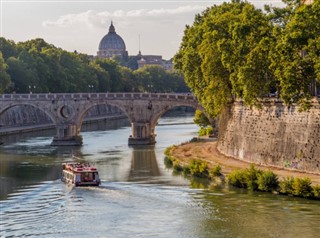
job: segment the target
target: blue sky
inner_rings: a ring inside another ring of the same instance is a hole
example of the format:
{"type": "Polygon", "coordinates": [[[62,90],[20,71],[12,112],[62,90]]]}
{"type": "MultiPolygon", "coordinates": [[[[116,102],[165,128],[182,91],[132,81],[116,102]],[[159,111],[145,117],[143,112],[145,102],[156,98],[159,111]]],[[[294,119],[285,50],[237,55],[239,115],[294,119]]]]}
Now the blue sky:
{"type": "MultiPolygon", "coordinates": [[[[69,51],[77,50],[79,52],[94,55],[96,54],[100,40],[107,32],[112,19],[117,33],[124,39],[129,55],[136,55],[139,50],[139,34],[140,36],[140,47],[142,54],[151,54],[162,55],[164,59],[169,59],[178,51],[183,32],[186,24],[192,25],[194,19],[194,15],[201,12],[208,7],[214,4],[220,4],[224,1],[210,0],[199,1],[149,0],[136,1],[132,0],[122,1],[95,0],[91,1],[81,0],[54,0],[22,0],[18,1],[14,0],[0,0],[1,15],[0,20],[0,35],[15,42],[24,41],[36,38],[42,38],[49,43],[69,51]]],[[[274,6],[282,6],[281,0],[276,0],[266,1],[262,0],[250,1],[258,7],[262,7],[265,4],[271,4],[274,6]]]]}

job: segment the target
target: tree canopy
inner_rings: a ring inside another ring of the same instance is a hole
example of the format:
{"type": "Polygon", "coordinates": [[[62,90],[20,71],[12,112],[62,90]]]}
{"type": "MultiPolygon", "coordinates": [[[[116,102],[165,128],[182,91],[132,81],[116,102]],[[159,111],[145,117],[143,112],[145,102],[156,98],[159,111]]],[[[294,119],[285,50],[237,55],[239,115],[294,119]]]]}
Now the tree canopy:
{"type": "Polygon", "coordinates": [[[35,93],[92,92],[129,92],[131,91],[144,92],[150,91],[147,85],[152,86],[154,92],[187,92],[189,91],[184,82],[182,74],[174,71],[166,71],[157,66],[149,66],[133,71],[126,67],[120,65],[120,63],[110,59],[101,59],[75,52],[68,52],[53,45],[49,44],[42,39],[35,39],[24,42],[16,43],[10,40],[4,38],[0,38],[0,93],[27,93],[31,92],[35,93]]]}
{"type": "Polygon", "coordinates": [[[246,1],[234,0],[229,3],[212,6],[196,16],[192,26],[186,26],[180,48],[174,58],[175,67],[183,73],[187,84],[200,101],[210,116],[214,117],[218,116],[222,109],[235,99],[240,98],[248,105],[260,105],[260,99],[277,90],[286,103],[301,103],[310,100],[312,80],[319,79],[319,0],[315,1],[313,5],[302,5],[298,0],[288,0],[284,1],[287,5],[283,8],[274,8],[267,6],[265,11],[256,8],[246,1]],[[305,56],[301,57],[302,52],[307,52],[305,56]]]}

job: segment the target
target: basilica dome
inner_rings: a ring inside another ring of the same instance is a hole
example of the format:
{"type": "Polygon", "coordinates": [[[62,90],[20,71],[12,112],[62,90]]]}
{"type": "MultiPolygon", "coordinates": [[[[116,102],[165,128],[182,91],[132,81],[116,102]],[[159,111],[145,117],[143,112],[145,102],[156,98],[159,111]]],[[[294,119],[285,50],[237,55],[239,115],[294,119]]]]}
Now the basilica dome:
{"type": "Polygon", "coordinates": [[[115,32],[115,26],[114,28],[112,21],[110,26],[108,34],[104,36],[100,42],[99,47],[99,49],[97,53],[97,56],[103,58],[111,58],[115,56],[119,56],[123,58],[128,56],[128,52],[127,54],[125,43],[123,39],[115,32]]]}

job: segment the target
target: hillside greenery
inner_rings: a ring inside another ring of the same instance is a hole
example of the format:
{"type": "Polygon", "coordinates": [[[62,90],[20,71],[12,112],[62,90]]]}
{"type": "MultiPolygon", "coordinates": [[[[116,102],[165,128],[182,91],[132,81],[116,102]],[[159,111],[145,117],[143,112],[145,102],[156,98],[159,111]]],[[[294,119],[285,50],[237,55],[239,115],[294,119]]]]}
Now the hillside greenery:
{"type": "Polygon", "coordinates": [[[3,38],[0,38],[0,93],[48,93],[101,92],[189,92],[182,75],[176,71],[166,71],[160,66],[151,65],[135,70],[123,66],[115,60],[94,58],[88,55],[75,52],[68,52],[64,50],[46,42],[42,39],[35,39],[24,42],[15,43],[14,41],[3,38]]]}
{"type": "Polygon", "coordinates": [[[262,98],[274,93],[278,95],[288,104],[297,103],[306,107],[315,93],[314,87],[316,81],[320,84],[320,26],[319,22],[320,16],[320,0],[315,0],[312,5],[303,5],[299,0],[284,0],[285,8],[276,8],[266,5],[264,11],[245,1],[236,0],[207,8],[196,16],[193,25],[187,25],[184,34],[179,50],[174,58],[175,67],[183,73],[187,84],[199,100],[210,117],[215,118],[221,113],[223,109],[236,99],[242,99],[246,105],[259,106],[262,98]]]}

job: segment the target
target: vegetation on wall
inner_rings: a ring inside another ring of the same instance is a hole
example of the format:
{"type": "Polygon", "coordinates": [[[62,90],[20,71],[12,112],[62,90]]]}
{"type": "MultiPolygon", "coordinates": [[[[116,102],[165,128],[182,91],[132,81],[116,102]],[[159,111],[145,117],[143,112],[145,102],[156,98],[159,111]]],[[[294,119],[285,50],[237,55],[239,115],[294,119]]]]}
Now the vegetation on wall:
{"type": "Polygon", "coordinates": [[[184,82],[182,74],[175,71],[166,71],[160,66],[146,66],[140,69],[134,71],[129,68],[120,65],[120,62],[108,59],[99,59],[88,55],[75,52],[68,52],[46,42],[42,39],[36,39],[18,43],[8,40],[4,38],[0,38],[0,93],[27,93],[31,92],[35,93],[92,92],[164,92],[189,92],[189,90],[184,82]]]}
{"type": "Polygon", "coordinates": [[[310,99],[312,94],[312,85],[320,81],[319,67],[320,63],[319,27],[318,20],[320,16],[320,1],[316,0],[312,5],[303,5],[299,0],[285,0],[286,8],[273,8],[266,5],[266,12],[256,8],[248,2],[239,0],[234,0],[229,3],[225,3],[208,8],[200,14],[196,15],[193,25],[186,27],[180,48],[174,59],[175,67],[183,73],[187,84],[206,110],[210,117],[214,118],[219,115],[224,107],[237,98],[242,98],[246,105],[259,105],[259,99],[277,91],[286,103],[299,103],[304,106],[310,99]]]}

